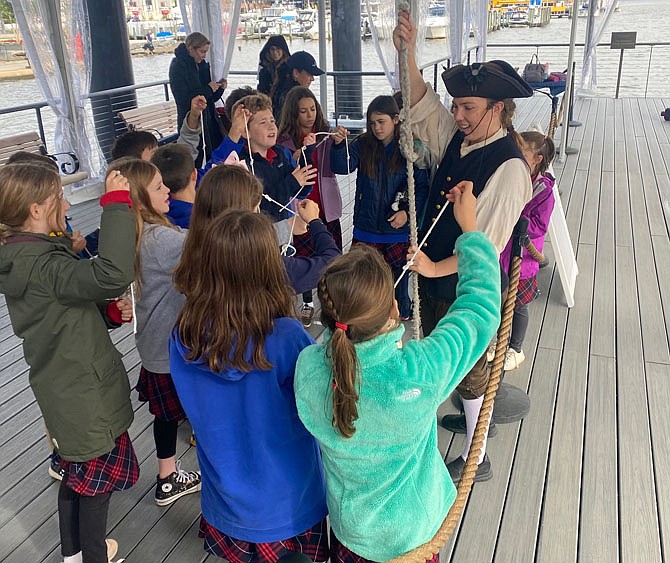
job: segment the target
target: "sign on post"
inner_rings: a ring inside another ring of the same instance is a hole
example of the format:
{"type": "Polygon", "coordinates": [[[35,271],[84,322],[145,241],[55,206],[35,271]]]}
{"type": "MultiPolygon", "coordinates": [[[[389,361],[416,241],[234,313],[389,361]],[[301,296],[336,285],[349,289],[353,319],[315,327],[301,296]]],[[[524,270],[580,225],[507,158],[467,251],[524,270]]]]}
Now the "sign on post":
{"type": "Polygon", "coordinates": [[[637,32],[612,32],[611,36],[610,47],[612,49],[620,49],[620,56],[617,79],[615,98],[618,98],[620,85],[624,50],[631,49],[635,49],[636,45],[636,38],[637,32]]]}
{"type": "Polygon", "coordinates": [[[636,36],[637,32],[612,32],[611,36],[610,47],[612,49],[636,49],[636,36]]]}

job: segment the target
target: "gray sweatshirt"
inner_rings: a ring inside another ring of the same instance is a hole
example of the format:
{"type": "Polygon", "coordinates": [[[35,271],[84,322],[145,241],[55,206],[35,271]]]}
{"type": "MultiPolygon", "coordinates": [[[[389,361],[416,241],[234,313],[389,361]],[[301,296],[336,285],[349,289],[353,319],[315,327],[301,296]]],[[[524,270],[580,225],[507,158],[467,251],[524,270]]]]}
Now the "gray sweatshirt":
{"type": "Polygon", "coordinates": [[[168,346],[169,336],[185,301],[185,296],[177,292],[173,284],[172,276],[181,256],[184,242],[188,231],[178,228],[174,228],[144,223],[140,252],[141,291],[135,310],[137,323],[136,344],[143,367],[147,370],[156,373],[169,373],[169,350],[168,346]]]}

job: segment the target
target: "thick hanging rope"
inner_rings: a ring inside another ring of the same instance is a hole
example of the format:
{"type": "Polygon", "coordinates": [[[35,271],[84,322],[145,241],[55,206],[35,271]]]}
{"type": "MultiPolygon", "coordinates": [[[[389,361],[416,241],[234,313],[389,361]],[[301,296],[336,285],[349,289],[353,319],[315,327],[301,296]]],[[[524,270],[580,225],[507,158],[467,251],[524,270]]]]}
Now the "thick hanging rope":
{"type": "Polygon", "coordinates": [[[521,266],[520,239],[519,243],[513,246],[513,252],[508,291],[503,307],[502,320],[498,332],[495,355],[492,363],[490,376],[466,463],[457,488],[457,496],[446,517],[434,537],[424,544],[390,561],[390,563],[424,563],[434,557],[447,542],[460,519],[472,488],[485,435],[487,434],[495,399],[503,372],[504,358],[511,329],[521,266]]]}
{"type": "MultiPolygon", "coordinates": [[[[411,89],[410,84],[408,60],[408,48],[403,40],[399,56],[400,83],[403,106],[400,112],[400,131],[399,148],[406,160],[409,209],[410,237],[410,245],[418,247],[418,232],[414,177],[414,163],[417,158],[414,148],[413,137],[411,129],[410,112],[411,89]]],[[[412,323],[414,338],[419,340],[421,327],[420,316],[420,306],[418,282],[418,275],[414,272],[412,276],[413,294],[413,314],[412,323]]],[[[410,13],[409,2],[401,1],[398,5],[398,10],[410,13]]],[[[396,282],[399,283],[404,271],[396,282]]]]}

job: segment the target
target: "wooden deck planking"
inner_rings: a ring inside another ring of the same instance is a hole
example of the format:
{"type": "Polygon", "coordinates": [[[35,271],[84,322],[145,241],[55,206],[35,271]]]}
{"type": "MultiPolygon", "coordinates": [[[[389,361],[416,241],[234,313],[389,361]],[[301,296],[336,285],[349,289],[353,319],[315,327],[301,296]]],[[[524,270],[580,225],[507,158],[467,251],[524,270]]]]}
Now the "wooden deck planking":
{"type": "Polygon", "coordinates": [[[551,432],[557,380],[560,369],[560,351],[539,347],[535,352],[531,381],[528,391],[532,406],[531,411],[520,425],[511,473],[507,490],[494,560],[499,563],[504,562],[534,561],[537,540],[536,536],[541,516],[545,484],[544,484],[551,432]],[[525,530],[529,533],[520,535],[518,530],[525,530]]]}
{"type": "MultiPolygon", "coordinates": [[[[635,266],[638,285],[638,293],[641,327],[643,335],[642,341],[646,361],[665,363],[670,363],[670,354],[668,347],[667,335],[658,329],[664,322],[651,242],[653,213],[648,212],[656,207],[647,202],[656,198],[651,195],[645,198],[645,192],[652,192],[652,187],[644,188],[644,167],[651,168],[646,140],[638,138],[634,140],[629,138],[627,142],[628,170],[632,222],[636,226],[633,231],[635,266]]],[[[635,103],[631,102],[631,108],[633,119],[637,118],[635,103]]],[[[646,183],[651,184],[653,179],[647,176],[646,183]]],[[[661,233],[660,226],[656,226],[656,234],[661,233]]],[[[666,233],[664,222],[660,220],[666,233]]]]}
{"type": "Polygon", "coordinates": [[[656,480],[656,489],[661,537],[661,553],[664,558],[670,557],[670,473],[668,469],[670,465],[670,436],[667,430],[667,399],[670,395],[670,382],[667,365],[657,364],[646,362],[645,367],[647,376],[649,399],[649,408],[654,469],[654,476],[656,480]]]}
{"type": "Polygon", "coordinates": [[[588,338],[591,315],[591,296],[593,280],[594,246],[590,245],[580,245],[577,252],[577,259],[580,273],[578,277],[575,292],[575,305],[568,313],[561,365],[561,376],[558,383],[545,491],[536,560],[540,562],[576,561],[580,503],[579,483],[581,474],[584,404],[588,371],[588,338]]]}
{"type": "MultiPolygon", "coordinates": [[[[526,344],[527,362],[506,380],[528,389],[533,401],[531,413],[523,423],[499,427],[499,435],[488,443],[495,476],[492,481],[476,485],[457,537],[443,550],[443,561],[660,561],[670,546],[669,440],[667,436],[668,330],[670,323],[670,242],[668,235],[670,149],[668,124],[657,121],[654,100],[580,100],[573,116],[585,125],[570,131],[570,144],[581,151],[556,168],[572,239],[577,245],[579,269],[576,306],[568,312],[554,267],[540,271],[541,298],[533,303],[526,344]]],[[[18,341],[10,332],[4,299],[0,298],[0,449],[3,479],[0,485],[0,561],[59,561],[55,492],[57,487],[46,474],[46,447],[38,409],[27,386],[26,368],[18,341]]],[[[151,561],[209,561],[197,536],[198,496],[187,497],[165,510],[152,504],[155,468],[150,414],[134,400],[136,419],[130,431],[143,469],[140,483],[130,491],[113,496],[110,514],[110,535],[118,539],[128,563],[151,561]]],[[[522,131],[548,116],[548,101],[532,99],[521,101],[517,130],[522,131]]],[[[134,385],[139,361],[127,328],[115,335],[134,385]]],[[[450,458],[461,452],[463,440],[439,429],[439,446],[450,458]]],[[[187,423],[180,428],[179,451],[187,468],[195,464],[195,452],[187,443],[189,429],[187,423]]],[[[94,227],[99,207],[90,206],[78,220],[78,206],[72,210],[74,228],[94,227]]],[[[347,193],[343,225],[346,238],[350,237],[353,198],[347,193]]],[[[446,403],[439,412],[454,412],[446,403]]]]}
{"type": "Polygon", "coordinates": [[[579,530],[578,560],[584,562],[614,562],[618,560],[618,544],[616,531],[618,526],[617,487],[617,456],[613,455],[617,450],[616,393],[614,378],[616,363],[614,358],[591,354],[589,362],[589,369],[584,437],[584,450],[582,478],[581,515],[579,530]]]}
{"type": "Polygon", "coordinates": [[[623,430],[618,434],[619,468],[620,551],[622,563],[639,561],[640,553],[649,555],[648,561],[660,561],[660,553],[658,525],[652,467],[651,449],[641,330],[637,305],[637,294],[633,250],[629,247],[617,247],[616,253],[617,269],[617,304],[617,367],[618,427],[623,430]]]}
{"type": "Polygon", "coordinates": [[[600,196],[597,219],[596,261],[593,298],[593,315],[591,329],[591,344],[590,353],[611,357],[615,357],[616,345],[615,314],[615,289],[613,281],[616,273],[615,262],[614,225],[615,221],[614,198],[614,128],[613,105],[612,100],[605,100],[605,124],[603,135],[606,140],[603,147],[602,174],[600,181],[600,196]]]}

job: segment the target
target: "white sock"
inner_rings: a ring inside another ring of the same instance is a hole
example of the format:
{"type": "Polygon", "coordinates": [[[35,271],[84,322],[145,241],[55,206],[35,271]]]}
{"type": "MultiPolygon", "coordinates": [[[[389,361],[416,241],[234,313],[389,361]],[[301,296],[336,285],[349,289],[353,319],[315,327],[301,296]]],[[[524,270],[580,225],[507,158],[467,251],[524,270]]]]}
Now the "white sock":
{"type": "Polygon", "coordinates": [[[83,556],[81,550],[80,552],[74,555],[64,557],[63,563],[83,563],[83,556]]]}
{"type": "MultiPolygon", "coordinates": [[[[462,403],[466,422],[466,443],[461,457],[466,460],[469,452],[480,411],[483,403],[483,396],[475,399],[462,399],[462,403]]],[[[486,449],[487,434],[485,434],[478,463],[483,461],[486,449]]]]}

